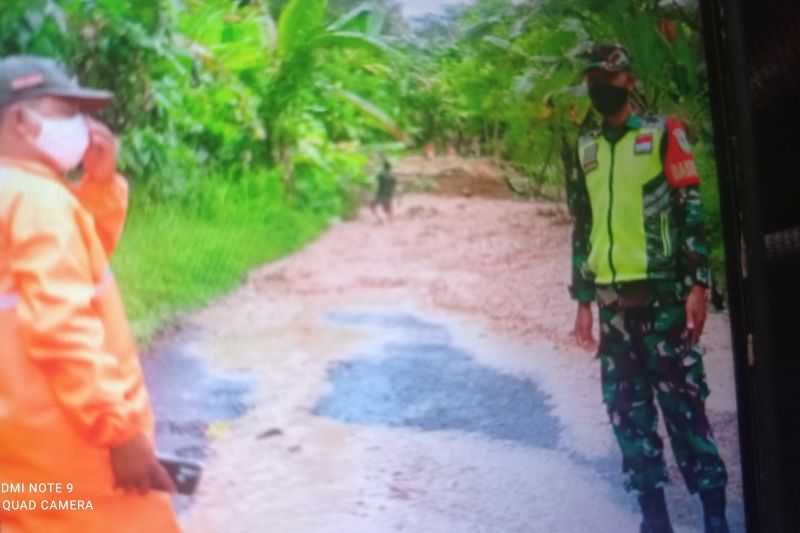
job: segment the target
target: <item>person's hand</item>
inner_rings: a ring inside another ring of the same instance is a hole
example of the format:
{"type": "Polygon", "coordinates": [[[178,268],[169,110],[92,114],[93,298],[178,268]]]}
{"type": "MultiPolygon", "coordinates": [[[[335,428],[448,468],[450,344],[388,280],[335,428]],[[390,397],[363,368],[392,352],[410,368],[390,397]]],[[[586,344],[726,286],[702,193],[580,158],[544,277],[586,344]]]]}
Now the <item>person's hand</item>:
{"type": "Polygon", "coordinates": [[[120,488],[127,491],[135,490],[142,494],[146,493],[150,490],[161,490],[174,493],[176,489],[165,468],[157,461],[152,447],[144,434],[140,433],[127,442],[110,449],[111,464],[115,480],[115,488],[120,488]]]}
{"type": "Polygon", "coordinates": [[[578,345],[587,350],[593,350],[596,346],[596,342],[593,335],[593,317],[591,303],[579,303],[575,323],[574,333],[578,345]]]}
{"type": "Polygon", "coordinates": [[[111,181],[116,175],[118,144],[116,139],[108,127],[95,119],[87,117],[87,121],[90,129],[90,144],[84,157],[83,164],[87,179],[103,182],[111,181]]]}
{"type": "Polygon", "coordinates": [[[697,343],[701,337],[707,316],[706,305],[706,298],[705,289],[700,286],[694,286],[690,292],[685,304],[686,312],[686,334],[693,345],[697,343]]]}

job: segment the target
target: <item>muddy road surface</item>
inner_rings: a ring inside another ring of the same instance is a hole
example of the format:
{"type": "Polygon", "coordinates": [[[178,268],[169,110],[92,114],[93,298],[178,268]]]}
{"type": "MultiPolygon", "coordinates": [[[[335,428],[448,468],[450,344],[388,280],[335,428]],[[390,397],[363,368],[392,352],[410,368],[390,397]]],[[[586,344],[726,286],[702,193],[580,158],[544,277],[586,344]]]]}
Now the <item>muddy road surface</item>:
{"type": "MultiPolygon", "coordinates": [[[[340,533],[412,532],[417,533],[602,533],[639,532],[637,500],[622,490],[620,456],[601,402],[598,363],[570,340],[575,305],[568,299],[570,226],[553,204],[513,200],[487,164],[450,161],[449,182],[461,171],[472,185],[451,187],[442,194],[404,194],[392,223],[378,224],[367,210],[355,220],[341,223],[300,253],[252,272],[244,285],[206,309],[187,318],[154,345],[144,364],[158,418],[159,449],[202,460],[207,467],[197,496],[175,498],[186,533],[340,533]]],[[[731,475],[729,518],[734,532],[744,532],[733,375],[726,314],[711,314],[704,341],[711,394],[707,407],[731,475]]],[[[701,532],[700,501],[687,495],[670,455],[673,483],[667,493],[677,532],[701,532]]],[[[407,173],[419,172],[420,162],[404,162],[407,173]]]]}

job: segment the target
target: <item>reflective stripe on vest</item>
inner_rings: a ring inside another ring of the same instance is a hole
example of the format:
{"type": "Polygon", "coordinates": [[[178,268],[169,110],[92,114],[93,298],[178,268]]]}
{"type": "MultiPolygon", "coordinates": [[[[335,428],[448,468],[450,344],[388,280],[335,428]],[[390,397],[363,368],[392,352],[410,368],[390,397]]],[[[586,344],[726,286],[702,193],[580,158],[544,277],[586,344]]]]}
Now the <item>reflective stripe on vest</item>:
{"type": "Polygon", "coordinates": [[[648,279],[648,261],[645,211],[661,205],[661,198],[650,199],[645,206],[644,186],[662,174],[661,144],[664,134],[663,124],[650,122],[648,126],[628,131],[623,137],[613,144],[600,135],[581,138],[579,151],[592,211],[592,228],[590,238],[590,254],[587,262],[589,270],[594,274],[596,283],[602,284],[648,279]]]}

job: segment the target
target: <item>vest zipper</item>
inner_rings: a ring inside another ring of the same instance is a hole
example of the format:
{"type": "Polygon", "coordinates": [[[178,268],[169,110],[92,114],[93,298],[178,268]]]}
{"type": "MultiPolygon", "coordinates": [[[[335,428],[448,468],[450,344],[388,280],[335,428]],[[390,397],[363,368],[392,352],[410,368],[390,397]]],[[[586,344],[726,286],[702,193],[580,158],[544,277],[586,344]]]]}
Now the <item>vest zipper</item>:
{"type": "Polygon", "coordinates": [[[612,284],[616,283],[616,270],[613,261],[613,248],[614,244],[613,239],[612,223],[613,201],[613,183],[615,159],[615,148],[617,143],[611,143],[611,160],[609,176],[609,200],[607,222],[608,227],[609,245],[608,259],[610,268],[612,275],[612,284]]]}

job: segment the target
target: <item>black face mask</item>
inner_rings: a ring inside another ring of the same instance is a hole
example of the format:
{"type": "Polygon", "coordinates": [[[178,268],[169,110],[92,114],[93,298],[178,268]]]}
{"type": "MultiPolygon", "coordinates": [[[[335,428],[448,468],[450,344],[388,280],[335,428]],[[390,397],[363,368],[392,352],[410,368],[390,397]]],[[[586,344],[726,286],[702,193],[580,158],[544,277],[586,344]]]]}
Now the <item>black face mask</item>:
{"type": "Polygon", "coordinates": [[[624,87],[620,87],[608,84],[602,83],[589,86],[589,95],[594,107],[602,114],[606,116],[612,115],[620,111],[627,101],[628,97],[628,90],[624,87]]]}

